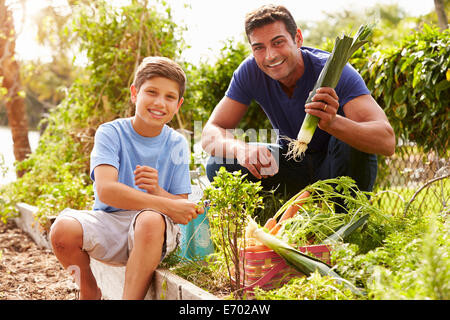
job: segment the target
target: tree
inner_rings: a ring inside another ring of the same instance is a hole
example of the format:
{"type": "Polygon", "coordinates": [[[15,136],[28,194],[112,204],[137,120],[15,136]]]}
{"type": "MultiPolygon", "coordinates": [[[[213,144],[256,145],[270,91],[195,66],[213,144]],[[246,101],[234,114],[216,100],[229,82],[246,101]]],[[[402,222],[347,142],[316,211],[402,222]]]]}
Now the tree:
{"type": "Polygon", "coordinates": [[[439,26],[441,30],[444,30],[448,28],[448,21],[445,9],[444,0],[434,0],[435,8],[438,18],[438,20],[439,26]]]}
{"type": "Polygon", "coordinates": [[[329,50],[329,46],[333,45],[335,37],[342,33],[355,33],[361,24],[371,22],[377,22],[377,26],[371,39],[375,45],[381,44],[385,47],[393,44],[400,39],[411,30],[411,24],[415,25],[416,18],[409,16],[405,10],[397,4],[376,4],[364,9],[343,9],[340,11],[330,13],[324,12],[326,18],[319,21],[299,21],[298,24],[302,30],[304,37],[304,45],[329,50]]]}
{"type": "MultiPolygon", "coordinates": [[[[4,0],[0,0],[0,91],[0,95],[4,101],[7,112],[8,120],[12,135],[13,142],[14,154],[16,161],[24,161],[31,152],[28,136],[28,127],[26,111],[24,99],[24,93],[21,88],[20,72],[19,65],[15,58],[15,45],[16,35],[11,11],[6,5],[4,0]]],[[[20,178],[24,173],[21,169],[16,173],[20,178]]]]}
{"type": "Polygon", "coordinates": [[[32,129],[38,128],[42,133],[46,127],[48,114],[65,98],[69,88],[77,77],[81,77],[85,72],[85,68],[77,62],[76,57],[80,55],[79,48],[80,40],[76,38],[72,30],[72,19],[76,14],[73,13],[79,8],[79,1],[69,0],[67,4],[63,4],[56,6],[50,3],[45,7],[40,10],[39,14],[33,17],[33,22],[37,27],[36,37],[38,44],[45,47],[50,53],[43,62],[39,57],[32,60],[21,62],[21,76],[22,84],[26,93],[26,101],[28,113],[29,128],[32,129]]]}

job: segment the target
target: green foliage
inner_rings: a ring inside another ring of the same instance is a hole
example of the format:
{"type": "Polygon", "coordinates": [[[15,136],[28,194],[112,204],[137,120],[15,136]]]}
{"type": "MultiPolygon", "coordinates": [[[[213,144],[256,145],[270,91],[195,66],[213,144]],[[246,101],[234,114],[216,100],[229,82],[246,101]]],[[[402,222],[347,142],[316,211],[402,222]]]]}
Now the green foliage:
{"type": "Polygon", "coordinates": [[[450,101],[450,80],[445,76],[450,67],[450,30],[441,32],[436,28],[424,25],[422,29],[404,38],[395,48],[363,53],[370,55],[369,59],[364,61],[360,56],[350,61],[360,72],[373,96],[384,110],[399,140],[414,142],[423,147],[425,152],[434,151],[443,157],[448,157],[449,143],[450,118],[448,118],[450,101]]]}
{"type": "MultiPolygon", "coordinates": [[[[332,259],[336,272],[346,279],[364,288],[367,293],[366,300],[381,299],[419,299],[448,300],[450,296],[450,286],[448,280],[450,276],[450,226],[448,216],[448,210],[445,206],[438,210],[431,211],[416,204],[413,210],[409,210],[407,217],[402,214],[391,215],[387,212],[383,213],[384,218],[390,216],[389,220],[381,219],[370,219],[361,232],[354,232],[358,236],[345,243],[333,245],[332,259]],[[368,237],[367,229],[371,229],[379,234],[380,241],[376,247],[364,250],[365,242],[360,240],[368,237]]],[[[315,296],[321,299],[357,299],[349,292],[345,292],[328,278],[316,275],[312,277],[292,280],[281,288],[267,292],[256,290],[258,299],[310,299],[315,296]]],[[[399,207],[406,206],[406,201],[399,202],[399,207]]]]}
{"type": "Polygon", "coordinates": [[[449,254],[450,250],[449,225],[444,216],[429,215],[424,217],[422,211],[420,216],[411,217],[403,220],[403,227],[398,224],[395,232],[391,232],[386,238],[383,245],[365,254],[357,254],[357,245],[343,245],[335,250],[333,257],[338,262],[337,267],[338,272],[347,278],[358,282],[366,287],[369,293],[369,299],[449,299],[450,295],[449,279],[450,271],[450,263],[449,254]]]}
{"type": "Polygon", "coordinates": [[[376,4],[372,6],[364,9],[344,9],[337,12],[323,12],[325,19],[318,21],[299,21],[298,23],[304,35],[304,45],[331,50],[335,37],[341,33],[349,34],[354,33],[361,24],[376,22],[378,27],[374,32],[371,41],[375,45],[381,45],[384,47],[390,47],[408,33],[412,25],[416,24],[417,18],[409,17],[405,11],[397,4],[376,4]]]}
{"type": "Polygon", "coordinates": [[[326,276],[322,276],[316,271],[308,277],[294,278],[289,281],[289,283],[279,288],[268,291],[264,291],[257,286],[254,291],[255,295],[255,299],[260,300],[337,300],[335,299],[344,300],[353,300],[358,298],[358,296],[351,292],[351,290],[346,287],[344,283],[338,284],[332,277],[326,276]]]}
{"type": "MultiPolygon", "coordinates": [[[[305,190],[310,191],[310,196],[303,200],[299,212],[292,218],[285,221],[282,226],[278,234],[287,243],[301,245],[308,245],[309,243],[320,244],[329,236],[342,226],[356,221],[366,214],[370,215],[369,221],[378,221],[375,223],[388,223],[390,218],[385,215],[375,206],[371,202],[368,197],[372,193],[360,191],[355,183],[351,178],[343,176],[337,178],[318,181],[306,187],[297,194],[301,194],[305,190]],[[338,207],[344,207],[346,214],[336,213],[338,207]]],[[[380,245],[379,235],[366,226],[363,232],[358,233],[362,236],[350,238],[358,242],[362,246],[363,241],[358,238],[363,238],[365,242],[371,241],[372,246],[380,245]]],[[[283,208],[278,213],[284,212],[284,208],[293,204],[297,195],[284,204],[283,208]]],[[[364,243],[364,248],[368,245],[364,243]]]]}
{"type": "MultiPolygon", "coordinates": [[[[210,186],[205,190],[204,197],[211,202],[211,206],[208,212],[208,216],[211,229],[211,237],[216,248],[217,252],[217,257],[224,262],[228,272],[231,287],[233,291],[239,289],[241,281],[240,274],[240,249],[245,248],[245,239],[244,235],[248,217],[252,217],[256,209],[262,205],[262,197],[258,196],[262,188],[259,181],[255,183],[245,180],[246,175],[241,175],[240,171],[231,173],[221,167],[210,186]],[[234,278],[235,282],[231,280],[234,278]]],[[[243,293],[237,292],[238,297],[243,293]]]]}
{"type": "Polygon", "coordinates": [[[73,66],[67,57],[60,57],[51,62],[31,61],[23,62],[21,69],[21,78],[22,84],[26,92],[26,100],[28,120],[29,126],[35,129],[44,115],[61,102],[66,96],[68,88],[71,86],[75,78],[79,77],[84,72],[83,68],[73,66]]]}
{"type": "MultiPolygon", "coordinates": [[[[185,123],[191,126],[194,120],[198,120],[205,124],[213,110],[224,96],[232,77],[234,71],[250,53],[248,45],[241,42],[236,42],[232,40],[227,40],[224,45],[216,62],[212,65],[206,62],[202,62],[197,66],[190,65],[186,66],[188,79],[188,86],[186,91],[185,102],[182,107],[185,123]]],[[[263,128],[270,129],[271,126],[266,116],[260,107],[253,101],[249,107],[247,113],[244,117],[239,126],[242,128],[263,128]]]]}

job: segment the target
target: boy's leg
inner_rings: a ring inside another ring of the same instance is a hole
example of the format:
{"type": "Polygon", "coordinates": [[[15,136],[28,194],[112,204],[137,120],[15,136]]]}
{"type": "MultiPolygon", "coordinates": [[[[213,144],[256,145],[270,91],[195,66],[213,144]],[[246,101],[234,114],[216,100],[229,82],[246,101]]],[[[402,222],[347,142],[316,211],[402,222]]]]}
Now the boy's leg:
{"type": "Polygon", "coordinates": [[[52,242],[53,252],[64,268],[71,271],[80,290],[80,299],[84,300],[95,299],[101,299],[101,292],[93,275],[90,266],[90,258],[88,254],[82,250],[83,242],[83,230],[81,225],[77,220],[69,218],[65,218],[56,221],[52,227],[50,234],[51,244],[52,242]]]}
{"type": "Polygon", "coordinates": [[[124,286],[123,299],[143,299],[147,292],[154,272],[160,262],[165,238],[165,232],[166,226],[164,217],[159,213],[151,211],[143,211],[137,217],[135,221],[134,232],[134,243],[126,267],[125,284],[124,286]]]}

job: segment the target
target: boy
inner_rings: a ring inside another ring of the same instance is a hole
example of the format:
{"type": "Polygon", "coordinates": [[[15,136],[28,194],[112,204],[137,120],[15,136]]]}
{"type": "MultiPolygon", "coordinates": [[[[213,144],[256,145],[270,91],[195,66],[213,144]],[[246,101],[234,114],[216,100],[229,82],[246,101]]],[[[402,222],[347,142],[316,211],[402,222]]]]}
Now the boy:
{"type": "Polygon", "coordinates": [[[101,125],[96,132],[94,145],[91,155],[91,178],[94,182],[94,193],[95,199],[93,210],[82,211],[66,209],[60,214],[51,228],[50,237],[55,255],[65,268],[76,266],[79,272],[80,299],[101,299],[101,293],[89,265],[90,257],[112,265],[126,265],[126,272],[123,299],[143,299],[149,287],[152,276],[160,261],[178,245],[180,233],[179,223],[186,224],[204,211],[186,198],[191,191],[189,172],[189,151],[187,142],[182,135],[166,125],[178,111],[183,102],[186,77],[179,65],[169,59],[161,57],[146,57],[137,69],[133,83],[130,88],[132,102],[136,106],[135,117],[118,119],[101,125]]]}

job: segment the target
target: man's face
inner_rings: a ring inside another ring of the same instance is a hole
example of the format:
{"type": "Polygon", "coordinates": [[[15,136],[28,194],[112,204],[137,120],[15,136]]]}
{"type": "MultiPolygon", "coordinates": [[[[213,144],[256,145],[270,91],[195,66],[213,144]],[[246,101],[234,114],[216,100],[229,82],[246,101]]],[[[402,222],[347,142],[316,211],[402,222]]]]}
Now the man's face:
{"type": "Polygon", "coordinates": [[[285,24],[279,20],[273,23],[253,30],[249,37],[250,43],[255,60],[260,69],[272,78],[288,85],[292,81],[296,82],[301,75],[302,66],[301,53],[299,49],[303,41],[300,30],[298,30],[294,41],[286,29],[285,24]]]}
{"type": "Polygon", "coordinates": [[[154,77],[147,80],[143,83],[138,91],[132,84],[131,89],[131,100],[136,106],[135,118],[133,124],[136,131],[142,135],[147,136],[154,136],[159,134],[163,126],[170,121],[179,109],[183,101],[183,98],[179,99],[179,86],[177,82],[163,77],[154,77]]]}

